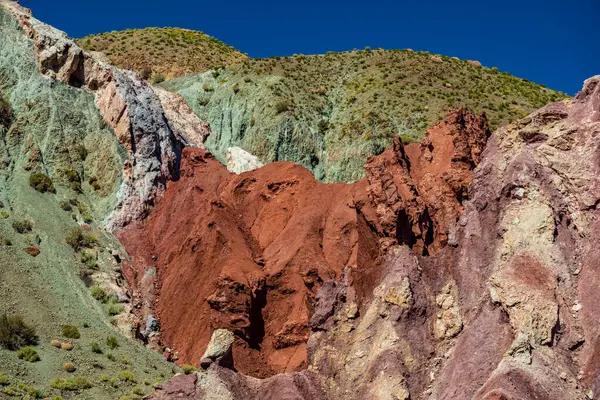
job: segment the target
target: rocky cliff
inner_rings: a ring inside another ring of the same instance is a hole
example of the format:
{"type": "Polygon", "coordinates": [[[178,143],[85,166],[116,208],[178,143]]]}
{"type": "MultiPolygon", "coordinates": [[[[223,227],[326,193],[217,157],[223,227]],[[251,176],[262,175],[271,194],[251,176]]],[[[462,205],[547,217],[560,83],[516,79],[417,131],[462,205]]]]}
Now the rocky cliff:
{"type": "Polygon", "coordinates": [[[361,294],[368,296],[368,283],[378,279],[381,257],[394,246],[406,245],[419,254],[427,255],[445,247],[452,227],[462,210],[462,202],[467,199],[472,169],[479,163],[481,152],[490,133],[484,116],[478,117],[462,109],[449,114],[447,119],[428,131],[421,143],[404,146],[396,138],[393,148],[369,160],[366,166],[367,178],[352,184],[323,184],[316,181],[311,173],[297,164],[277,162],[240,175],[232,174],[210,154],[202,150],[184,149],[180,180],[169,185],[162,201],[147,219],[133,224],[118,232],[118,237],[132,256],[136,270],[129,275],[142,292],[156,302],[145,301],[147,315],[158,314],[163,342],[176,353],[180,362],[196,363],[205,350],[214,329],[229,329],[236,335],[233,358],[235,369],[257,377],[306,368],[306,343],[309,331],[309,317],[313,315],[315,295],[324,282],[342,279],[345,270],[351,269],[361,276],[361,294]]]}
{"type": "MultiPolygon", "coordinates": [[[[418,238],[411,249],[401,228],[382,255],[373,274],[360,265],[344,269],[343,274],[322,283],[313,304],[307,352],[307,370],[295,373],[279,374],[264,380],[252,379],[215,364],[196,375],[178,377],[159,389],[153,398],[283,398],[313,399],[322,398],[425,399],[592,399],[598,395],[598,335],[596,290],[598,205],[600,201],[598,170],[600,122],[600,77],[590,78],[575,99],[546,106],[512,125],[498,130],[488,139],[485,151],[480,155],[481,146],[468,147],[467,143],[482,143],[486,135],[464,135],[451,153],[452,163],[432,161],[430,168],[438,165],[475,166],[470,187],[459,196],[444,197],[443,203],[456,201],[455,221],[441,231],[433,229],[431,252],[422,253],[424,241],[418,238]]],[[[434,159],[448,149],[426,138],[421,147],[421,160],[434,159]]],[[[406,180],[407,161],[391,175],[397,183],[406,180]]],[[[396,160],[410,160],[410,149],[395,148],[396,160]]],[[[431,220],[436,228],[452,220],[441,214],[431,220]]],[[[409,224],[415,234],[423,230],[414,219],[409,224]]],[[[465,127],[481,127],[482,123],[469,124],[470,116],[463,117],[465,127]]],[[[439,176],[447,182],[451,174],[442,172],[439,176]]],[[[368,167],[379,164],[381,160],[371,160],[368,167]]],[[[429,138],[441,126],[429,131],[429,138]]],[[[469,171],[463,184],[471,180],[469,171]]],[[[371,197],[376,193],[371,182],[371,197]]]]}

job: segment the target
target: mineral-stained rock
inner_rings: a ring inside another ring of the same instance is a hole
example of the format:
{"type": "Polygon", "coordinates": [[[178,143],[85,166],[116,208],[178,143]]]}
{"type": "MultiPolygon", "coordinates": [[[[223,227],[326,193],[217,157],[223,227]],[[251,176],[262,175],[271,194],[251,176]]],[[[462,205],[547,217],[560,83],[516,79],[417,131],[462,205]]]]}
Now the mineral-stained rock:
{"type": "MultiPolygon", "coordinates": [[[[372,296],[373,284],[380,277],[376,268],[382,255],[395,243],[403,243],[425,251],[441,248],[451,219],[456,219],[462,207],[456,197],[466,200],[470,169],[477,163],[488,133],[485,119],[459,109],[429,132],[422,143],[404,147],[399,140],[395,142],[395,149],[370,160],[366,167],[368,178],[350,185],[342,184],[327,185],[317,182],[306,169],[290,163],[278,162],[238,175],[231,174],[209,154],[199,149],[184,149],[182,159],[180,180],[170,184],[163,200],[145,222],[134,224],[117,234],[134,258],[139,278],[149,267],[158,269],[160,291],[156,308],[165,344],[179,353],[181,362],[197,362],[208,344],[213,329],[229,329],[236,337],[233,350],[235,369],[261,378],[282,371],[293,371],[306,366],[306,343],[310,328],[328,330],[335,322],[333,316],[345,299],[345,286],[336,284],[345,269],[355,270],[356,292],[344,312],[348,315],[358,315],[360,305],[372,296]],[[403,176],[412,191],[401,189],[394,194],[380,181],[403,176]],[[406,230],[429,230],[431,234],[420,234],[413,244],[401,240],[406,230]],[[314,310],[315,293],[323,284],[332,295],[325,296],[314,310]],[[402,209],[424,223],[414,228],[409,220],[402,220],[402,209]],[[427,173],[413,173],[410,166],[422,164],[427,173]],[[455,176],[450,180],[439,163],[448,167],[455,176]],[[420,195],[421,187],[431,191],[437,194],[420,195]]],[[[394,307],[407,308],[414,302],[409,279],[406,275],[389,282],[381,295],[383,312],[400,313],[394,307]]],[[[460,315],[451,320],[455,325],[447,328],[450,336],[460,329],[460,315]]]]}
{"type": "MultiPolygon", "coordinates": [[[[415,239],[412,252],[400,233],[394,237],[394,215],[419,215],[419,206],[435,200],[417,192],[424,184],[413,171],[409,148],[397,145],[393,154],[387,153],[384,164],[370,163],[373,169],[369,177],[370,198],[376,200],[373,211],[366,202],[357,208],[388,250],[378,263],[378,273],[356,266],[322,285],[314,301],[307,355],[308,371],[276,375],[266,380],[255,381],[249,398],[292,375],[331,399],[415,398],[420,399],[590,399],[600,395],[599,297],[597,288],[600,269],[599,230],[600,179],[598,163],[600,154],[600,76],[586,81],[583,91],[572,100],[547,106],[518,122],[494,133],[482,155],[461,151],[478,164],[469,189],[460,182],[469,182],[468,172],[456,186],[445,174],[447,187],[438,193],[467,193],[469,198],[445,196],[443,200],[462,208],[446,209],[441,202],[431,217],[434,226],[433,241],[426,243],[417,219],[408,220],[415,239]],[[457,223],[451,225],[448,210],[454,210],[457,223]],[[400,194],[411,192],[412,204],[400,194]],[[347,312],[358,303],[358,312],[347,312]],[[446,237],[450,246],[443,246],[446,237]]],[[[236,398],[236,390],[248,382],[249,377],[216,367],[200,376],[225,391],[215,397],[198,389],[198,398],[236,398]]],[[[293,398],[306,399],[319,398],[304,391],[293,398]]],[[[426,146],[420,152],[423,161],[428,159],[426,146]]],[[[270,398],[288,398],[273,391],[270,398]]]]}

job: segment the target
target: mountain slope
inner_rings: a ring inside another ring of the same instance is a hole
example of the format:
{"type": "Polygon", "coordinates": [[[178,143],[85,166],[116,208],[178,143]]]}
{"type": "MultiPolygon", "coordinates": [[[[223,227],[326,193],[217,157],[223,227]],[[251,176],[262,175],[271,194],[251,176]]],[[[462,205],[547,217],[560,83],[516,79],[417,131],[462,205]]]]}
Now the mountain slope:
{"type": "Polygon", "coordinates": [[[137,72],[144,77],[150,77],[151,72],[155,71],[155,80],[159,80],[161,76],[166,79],[199,72],[248,59],[246,55],[206,34],[196,31],[178,28],[145,28],[111,32],[95,35],[90,35],[78,40],[78,44],[87,50],[102,52],[108,56],[112,64],[120,68],[129,69],[137,72]]]}
{"type": "Polygon", "coordinates": [[[160,183],[167,179],[170,152],[181,145],[178,132],[164,116],[167,112],[148,86],[134,76],[103,65],[87,55],[62,33],[32,18],[27,10],[12,2],[0,1],[0,199],[0,335],[7,337],[2,315],[19,316],[36,331],[38,338],[35,348],[40,360],[32,363],[22,359],[17,352],[0,345],[0,397],[30,398],[57,395],[67,399],[113,399],[136,392],[148,394],[155,383],[172,375],[174,365],[133,337],[140,321],[135,314],[134,299],[124,278],[128,270],[128,256],[118,240],[105,229],[107,221],[117,226],[145,213],[143,205],[152,203],[160,183]],[[137,176],[148,183],[145,189],[135,188],[137,176]],[[146,197],[137,202],[135,193],[144,192],[146,197]],[[123,137],[118,135],[121,129],[128,134],[123,137]],[[160,150],[160,159],[152,158],[160,150]],[[164,125],[156,122],[159,115],[164,125]],[[162,133],[162,142],[156,137],[162,133]]]}
{"type": "Polygon", "coordinates": [[[392,137],[399,135],[409,142],[418,140],[426,128],[440,120],[451,108],[466,107],[478,113],[486,112],[492,129],[507,124],[550,102],[566,98],[563,94],[496,70],[482,67],[478,63],[419,52],[368,50],[310,56],[278,57],[267,59],[253,59],[217,70],[167,81],[161,85],[182,95],[200,118],[211,123],[212,133],[206,145],[223,163],[227,147],[239,146],[257,156],[264,162],[283,160],[299,163],[312,171],[318,179],[327,182],[343,181],[350,182],[363,177],[362,166],[368,156],[380,153],[391,144],[392,137]]]}

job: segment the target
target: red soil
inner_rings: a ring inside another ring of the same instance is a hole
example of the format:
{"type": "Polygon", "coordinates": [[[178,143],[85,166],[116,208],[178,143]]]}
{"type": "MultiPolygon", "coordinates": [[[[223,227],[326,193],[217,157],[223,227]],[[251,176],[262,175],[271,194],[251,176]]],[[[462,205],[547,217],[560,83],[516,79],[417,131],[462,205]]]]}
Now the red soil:
{"type": "Polygon", "coordinates": [[[377,278],[380,254],[394,244],[405,244],[425,254],[447,245],[450,222],[456,221],[462,209],[461,202],[466,197],[472,171],[489,134],[485,120],[460,109],[429,131],[422,143],[404,146],[396,139],[392,149],[370,159],[366,165],[366,178],[353,184],[324,184],[317,182],[309,171],[293,163],[277,162],[240,175],[231,174],[207,152],[193,148],[183,150],[180,180],[169,185],[161,202],[146,220],[131,225],[119,232],[119,237],[133,258],[135,271],[128,276],[133,288],[147,286],[148,268],[156,268],[156,299],[151,306],[160,321],[163,343],[179,353],[181,362],[198,363],[215,328],[228,328],[236,334],[233,354],[235,367],[245,374],[262,377],[303,368],[306,363],[306,341],[309,333],[308,322],[315,293],[324,280],[341,279],[343,268],[350,267],[358,272],[356,286],[367,289],[377,278]]]}

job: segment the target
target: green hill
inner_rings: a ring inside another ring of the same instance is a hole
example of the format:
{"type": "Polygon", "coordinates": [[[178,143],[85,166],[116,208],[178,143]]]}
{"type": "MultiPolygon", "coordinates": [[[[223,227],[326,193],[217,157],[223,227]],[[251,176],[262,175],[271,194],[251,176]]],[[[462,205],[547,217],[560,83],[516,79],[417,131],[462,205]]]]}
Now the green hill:
{"type": "Polygon", "coordinates": [[[76,41],[85,49],[102,52],[107,55],[112,63],[120,68],[131,69],[149,78],[152,70],[155,74],[155,81],[161,78],[172,78],[186,74],[199,72],[247,59],[246,55],[204,33],[181,28],[147,28],[145,29],[135,29],[87,36],[76,41]]]}
{"type": "Polygon", "coordinates": [[[181,93],[200,117],[210,123],[213,131],[207,143],[208,148],[224,162],[224,151],[231,146],[239,146],[256,155],[264,162],[286,160],[299,163],[312,170],[319,179],[325,181],[353,181],[363,176],[362,166],[368,156],[379,153],[389,146],[393,136],[401,135],[405,141],[414,141],[421,137],[425,129],[440,120],[451,108],[466,107],[476,112],[486,112],[493,129],[509,123],[548,103],[568,97],[563,94],[492,68],[485,68],[474,62],[408,50],[366,50],[318,55],[252,59],[208,72],[166,81],[162,87],[181,93]]]}

